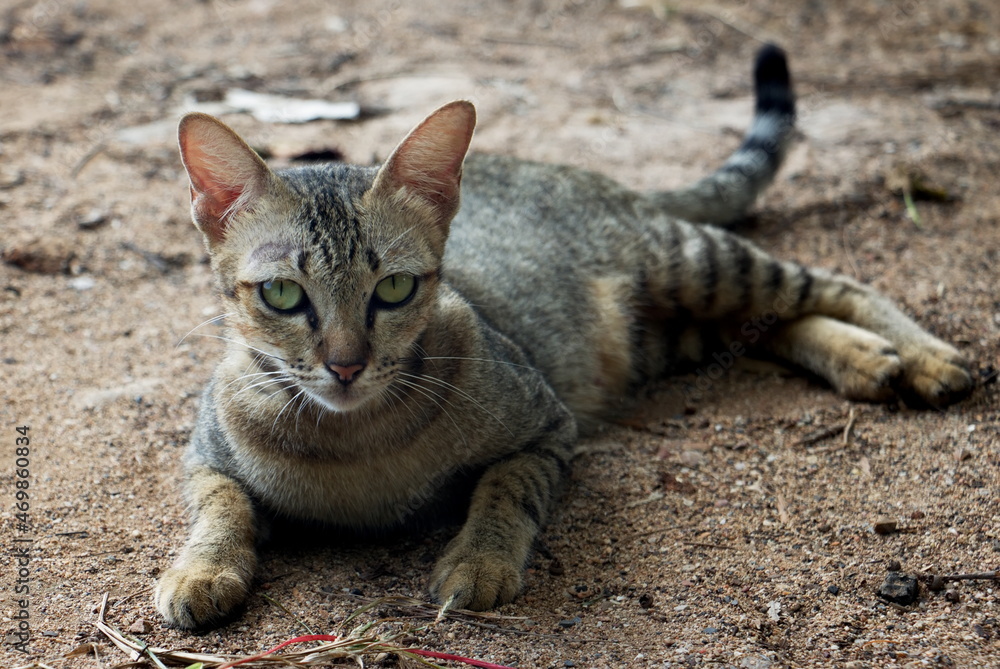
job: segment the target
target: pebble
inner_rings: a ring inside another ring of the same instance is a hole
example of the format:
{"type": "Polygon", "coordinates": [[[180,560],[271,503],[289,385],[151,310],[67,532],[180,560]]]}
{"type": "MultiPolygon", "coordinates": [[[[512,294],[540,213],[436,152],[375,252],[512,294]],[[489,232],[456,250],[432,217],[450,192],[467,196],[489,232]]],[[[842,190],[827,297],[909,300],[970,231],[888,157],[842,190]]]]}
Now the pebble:
{"type": "Polygon", "coordinates": [[[640,607],[644,609],[648,609],[652,607],[654,603],[654,600],[651,594],[647,593],[643,593],[639,598],[639,603],[640,607]]]}
{"type": "Polygon", "coordinates": [[[830,585],[827,589],[828,592],[833,595],[838,595],[840,590],[838,586],[836,585],[830,585]]]}
{"type": "Polygon", "coordinates": [[[575,618],[560,620],[558,624],[561,627],[566,629],[571,628],[582,621],[580,617],[573,617],[575,618]]]}
{"type": "Polygon", "coordinates": [[[550,574],[556,576],[560,576],[564,574],[565,570],[561,562],[557,559],[553,559],[549,565],[548,570],[550,574]]]}
{"type": "Polygon", "coordinates": [[[92,277],[86,276],[80,276],[69,281],[70,287],[77,291],[82,292],[95,288],[96,282],[92,277]]]}
{"type": "Polygon", "coordinates": [[[152,625],[147,621],[139,617],[128,629],[129,632],[135,634],[147,634],[153,631],[152,625]]]}
{"type": "Polygon", "coordinates": [[[98,228],[108,221],[109,216],[106,211],[99,209],[94,209],[81,216],[77,220],[77,224],[80,229],[91,230],[98,228]]]}
{"type": "Polygon", "coordinates": [[[956,603],[960,602],[961,597],[957,590],[953,589],[947,589],[944,595],[945,599],[949,602],[956,603]]]}
{"type": "Polygon", "coordinates": [[[901,570],[901,563],[897,560],[891,560],[887,565],[887,571],[892,572],[897,572],[901,570]]]}
{"type": "Polygon", "coordinates": [[[891,534],[897,531],[898,524],[897,521],[891,518],[883,517],[878,519],[877,519],[873,525],[874,533],[881,535],[886,535],[891,534]]]}
{"type": "Polygon", "coordinates": [[[876,592],[878,596],[888,601],[905,606],[915,602],[919,593],[919,583],[915,577],[896,571],[890,571],[876,592]]]}
{"type": "Polygon", "coordinates": [[[565,667],[575,667],[576,663],[572,660],[567,660],[563,663],[565,667]]]}
{"type": "Polygon", "coordinates": [[[914,520],[918,520],[922,519],[926,517],[926,514],[920,510],[916,510],[911,513],[909,517],[914,520]]]}

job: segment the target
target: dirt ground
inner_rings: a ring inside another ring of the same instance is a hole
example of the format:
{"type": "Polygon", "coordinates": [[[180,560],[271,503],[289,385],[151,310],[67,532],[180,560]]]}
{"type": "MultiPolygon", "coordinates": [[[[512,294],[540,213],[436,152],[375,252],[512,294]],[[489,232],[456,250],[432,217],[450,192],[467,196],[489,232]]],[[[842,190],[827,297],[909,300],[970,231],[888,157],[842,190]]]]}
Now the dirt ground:
{"type": "MultiPolygon", "coordinates": [[[[131,661],[93,626],[103,594],[109,593],[108,623],[156,647],[249,655],[307,631],[333,632],[366,601],[393,594],[426,599],[427,576],[448,532],[387,544],[273,548],[264,556],[259,585],[240,620],[199,636],[165,627],[150,601],[156,575],[171,564],[186,534],[180,493],[181,455],[222,342],[184,334],[219,312],[200,238],[188,219],[187,184],[175,149],[174,128],[183,108],[217,103],[229,89],[361,103],[362,119],[299,124],[259,122],[241,112],[223,117],[278,163],[309,150],[334,150],[356,163],[382,159],[415,121],[451,98],[472,98],[481,112],[475,148],[596,169],[639,188],[678,186],[707,172],[733,150],[752,113],[751,62],[762,39],[787,48],[799,97],[801,138],[745,233],[778,255],[849,274],[873,284],[974,361],[979,385],[972,398],[943,412],[848,403],[811,379],[718,365],[650,387],[641,415],[582,444],[571,483],[531,565],[524,595],[499,613],[519,618],[431,623],[385,603],[359,616],[381,635],[407,629],[409,645],[519,667],[723,666],[739,668],[925,666],[1000,667],[1000,583],[987,580],[956,580],[937,592],[926,587],[932,575],[989,572],[1000,567],[1000,296],[1000,4],[983,1],[716,2],[709,8],[693,3],[514,0],[507,2],[236,0],[163,2],[28,0],[0,10],[0,350],[0,506],[2,517],[3,666],[112,667],[131,661]],[[916,604],[894,605],[875,595],[891,566],[923,580],[916,604]],[[899,184],[908,185],[918,219],[909,213],[899,184]],[[894,532],[873,531],[883,516],[898,524],[894,532]],[[31,629],[27,654],[16,645],[25,626],[31,629]]],[[[369,656],[366,666],[396,666],[397,659],[369,656]]]]}

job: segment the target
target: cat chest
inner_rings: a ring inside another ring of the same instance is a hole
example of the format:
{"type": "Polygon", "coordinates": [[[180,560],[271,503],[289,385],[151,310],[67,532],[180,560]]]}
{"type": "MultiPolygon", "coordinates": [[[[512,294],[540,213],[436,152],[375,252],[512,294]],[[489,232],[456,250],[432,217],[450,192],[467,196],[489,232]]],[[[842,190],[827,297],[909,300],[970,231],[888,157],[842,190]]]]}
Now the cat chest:
{"type": "Polygon", "coordinates": [[[424,458],[392,456],[381,459],[346,462],[262,455],[257,453],[241,459],[239,477],[257,499],[276,513],[296,519],[325,523],[360,530],[376,530],[394,527],[438,504],[442,498],[450,498],[448,487],[463,487],[452,473],[451,468],[424,458]]]}

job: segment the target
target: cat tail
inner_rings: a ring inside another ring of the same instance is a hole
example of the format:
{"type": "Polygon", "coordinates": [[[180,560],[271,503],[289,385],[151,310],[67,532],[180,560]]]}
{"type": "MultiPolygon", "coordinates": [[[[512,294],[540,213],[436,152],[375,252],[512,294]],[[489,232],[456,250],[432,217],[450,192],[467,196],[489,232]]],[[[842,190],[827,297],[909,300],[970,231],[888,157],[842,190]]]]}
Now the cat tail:
{"type": "Polygon", "coordinates": [[[754,72],[756,102],[754,119],[740,146],[718,170],[688,187],[676,190],[651,193],[650,198],[657,207],[679,218],[693,222],[726,225],[741,220],[756,198],[773,179],[791,142],[795,119],[795,101],[785,54],[781,48],[768,43],[757,54],[754,72]]]}

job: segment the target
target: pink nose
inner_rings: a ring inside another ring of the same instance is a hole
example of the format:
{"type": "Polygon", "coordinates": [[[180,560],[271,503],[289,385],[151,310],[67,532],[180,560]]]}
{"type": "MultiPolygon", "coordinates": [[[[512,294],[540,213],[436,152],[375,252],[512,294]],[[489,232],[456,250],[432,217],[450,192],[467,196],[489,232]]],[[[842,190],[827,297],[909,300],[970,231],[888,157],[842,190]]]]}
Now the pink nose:
{"type": "Polygon", "coordinates": [[[339,382],[345,385],[349,384],[355,380],[365,368],[365,364],[361,362],[347,365],[343,365],[335,362],[328,362],[327,365],[339,382]]]}

